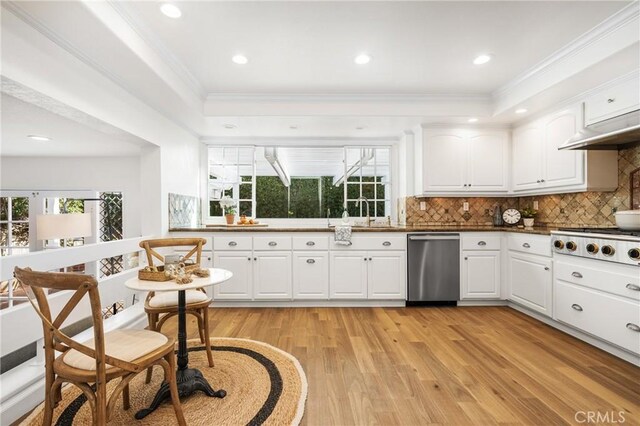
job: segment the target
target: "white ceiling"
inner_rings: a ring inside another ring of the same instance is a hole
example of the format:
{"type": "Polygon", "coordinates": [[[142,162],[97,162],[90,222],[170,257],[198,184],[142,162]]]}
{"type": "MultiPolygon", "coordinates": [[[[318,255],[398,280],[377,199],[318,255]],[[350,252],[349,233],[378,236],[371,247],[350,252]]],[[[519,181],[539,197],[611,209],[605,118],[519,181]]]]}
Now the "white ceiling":
{"type": "Polygon", "coordinates": [[[89,127],[8,95],[2,93],[1,102],[1,139],[0,152],[2,156],[63,156],[86,157],[130,156],[136,156],[140,154],[141,143],[126,141],[100,132],[89,127]],[[29,135],[38,135],[50,137],[52,141],[36,141],[27,137],[29,135]]]}
{"type": "Polygon", "coordinates": [[[158,1],[123,3],[134,22],[168,50],[209,93],[354,94],[489,93],[497,89],[624,7],[628,2],[604,1],[553,1],[463,2],[451,1],[409,2],[394,1],[380,2],[226,2],[178,1],[183,14],[181,19],[170,19],[160,13],[158,1]],[[479,53],[491,53],[495,57],[488,65],[476,66],[471,62],[479,53]],[[355,65],[352,58],[362,51],[373,56],[371,63],[365,66],[355,65]],[[247,55],[249,64],[242,66],[231,63],[231,57],[237,53],[247,55]]]}

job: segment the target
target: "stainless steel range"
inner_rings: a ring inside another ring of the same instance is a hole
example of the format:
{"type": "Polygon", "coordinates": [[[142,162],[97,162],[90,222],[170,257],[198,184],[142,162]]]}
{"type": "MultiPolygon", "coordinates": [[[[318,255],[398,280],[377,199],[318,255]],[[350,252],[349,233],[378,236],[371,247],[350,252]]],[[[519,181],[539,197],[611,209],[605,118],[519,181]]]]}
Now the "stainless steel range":
{"type": "Polygon", "coordinates": [[[563,228],[552,232],[552,241],[554,253],[582,257],[604,261],[635,265],[640,265],[640,231],[625,231],[618,228],[563,228]]]}

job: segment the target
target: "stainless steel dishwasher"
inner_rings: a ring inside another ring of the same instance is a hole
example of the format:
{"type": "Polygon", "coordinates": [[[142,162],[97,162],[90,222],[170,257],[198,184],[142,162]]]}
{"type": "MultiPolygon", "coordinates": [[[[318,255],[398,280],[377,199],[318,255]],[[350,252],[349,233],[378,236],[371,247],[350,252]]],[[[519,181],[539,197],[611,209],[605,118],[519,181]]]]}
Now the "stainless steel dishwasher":
{"type": "Polygon", "coordinates": [[[460,239],[459,234],[439,233],[427,233],[423,234],[408,234],[408,297],[407,305],[455,305],[460,297],[460,239]]]}

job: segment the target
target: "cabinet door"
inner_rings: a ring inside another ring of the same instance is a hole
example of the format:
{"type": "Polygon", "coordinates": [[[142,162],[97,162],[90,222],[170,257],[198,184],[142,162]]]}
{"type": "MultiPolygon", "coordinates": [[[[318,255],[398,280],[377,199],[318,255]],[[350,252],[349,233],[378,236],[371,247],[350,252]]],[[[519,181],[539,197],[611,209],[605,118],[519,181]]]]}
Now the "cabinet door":
{"type": "Polygon", "coordinates": [[[330,299],[365,299],[368,297],[367,286],[367,269],[368,261],[367,252],[363,251],[336,252],[330,253],[330,299]]]}
{"type": "Polygon", "coordinates": [[[293,257],[293,299],[328,299],[329,295],[329,269],[328,252],[294,252],[293,257]]]}
{"type": "Polygon", "coordinates": [[[292,258],[290,252],[254,252],[254,299],[291,299],[292,295],[292,258]]]}
{"type": "Polygon", "coordinates": [[[508,136],[506,132],[489,132],[473,135],[469,138],[468,145],[468,176],[467,183],[470,191],[479,191],[483,192],[500,191],[508,191],[508,185],[507,179],[508,173],[508,136]]]}
{"type": "Polygon", "coordinates": [[[406,261],[405,252],[401,251],[390,251],[386,252],[369,252],[368,263],[368,299],[405,299],[406,289],[405,278],[406,274],[405,271],[406,261]]]}
{"type": "Polygon", "coordinates": [[[213,256],[213,266],[231,271],[234,276],[226,282],[213,286],[214,300],[251,300],[252,296],[252,280],[253,276],[252,271],[253,269],[252,252],[231,252],[217,251],[213,256]]]}
{"type": "Polygon", "coordinates": [[[537,189],[542,187],[542,174],[543,148],[542,131],[536,124],[521,128],[515,130],[513,136],[513,160],[512,165],[513,187],[514,191],[537,189]]]}
{"type": "Polygon", "coordinates": [[[453,192],[466,191],[466,156],[466,138],[461,134],[443,131],[442,133],[438,133],[430,132],[425,134],[424,154],[425,158],[424,165],[425,186],[424,187],[425,192],[453,192]]]}
{"type": "Polygon", "coordinates": [[[570,185],[578,185],[584,183],[584,151],[578,150],[557,150],[563,144],[577,132],[580,114],[577,108],[572,108],[554,116],[545,124],[545,132],[544,139],[545,153],[544,157],[545,171],[544,177],[545,181],[545,187],[556,187],[570,185]]]}
{"type": "Polygon", "coordinates": [[[501,286],[500,277],[500,251],[497,250],[463,251],[462,274],[462,286],[461,291],[462,299],[499,299],[501,286]]]}
{"type": "Polygon", "coordinates": [[[531,309],[548,316],[552,316],[552,282],[551,259],[531,255],[517,254],[509,252],[509,299],[531,309]]]}

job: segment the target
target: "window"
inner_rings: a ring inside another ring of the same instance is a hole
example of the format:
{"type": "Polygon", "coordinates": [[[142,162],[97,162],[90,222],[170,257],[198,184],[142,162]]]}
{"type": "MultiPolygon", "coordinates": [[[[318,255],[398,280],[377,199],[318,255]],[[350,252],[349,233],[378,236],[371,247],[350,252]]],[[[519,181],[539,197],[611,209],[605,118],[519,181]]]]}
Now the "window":
{"type": "Polygon", "coordinates": [[[282,219],[291,218],[306,219],[331,217],[339,219],[346,208],[353,217],[364,217],[367,213],[367,204],[358,200],[361,196],[368,200],[370,217],[384,217],[391,214],[390,167],[389,161],[390,151],[389,147],[209,147],[209,174],[208,178],[209,198],[208,218],[220,221],[223,214],[219,201],[222,196],[229,196],[235,201],[238,213],[253,217],[282,219]]]}
{"type": "Polygon", "coordinates": [[[6,197],[4,196],[0,198],[0,255],[2,256],[29,253],[29,197],[6,197]]]}

